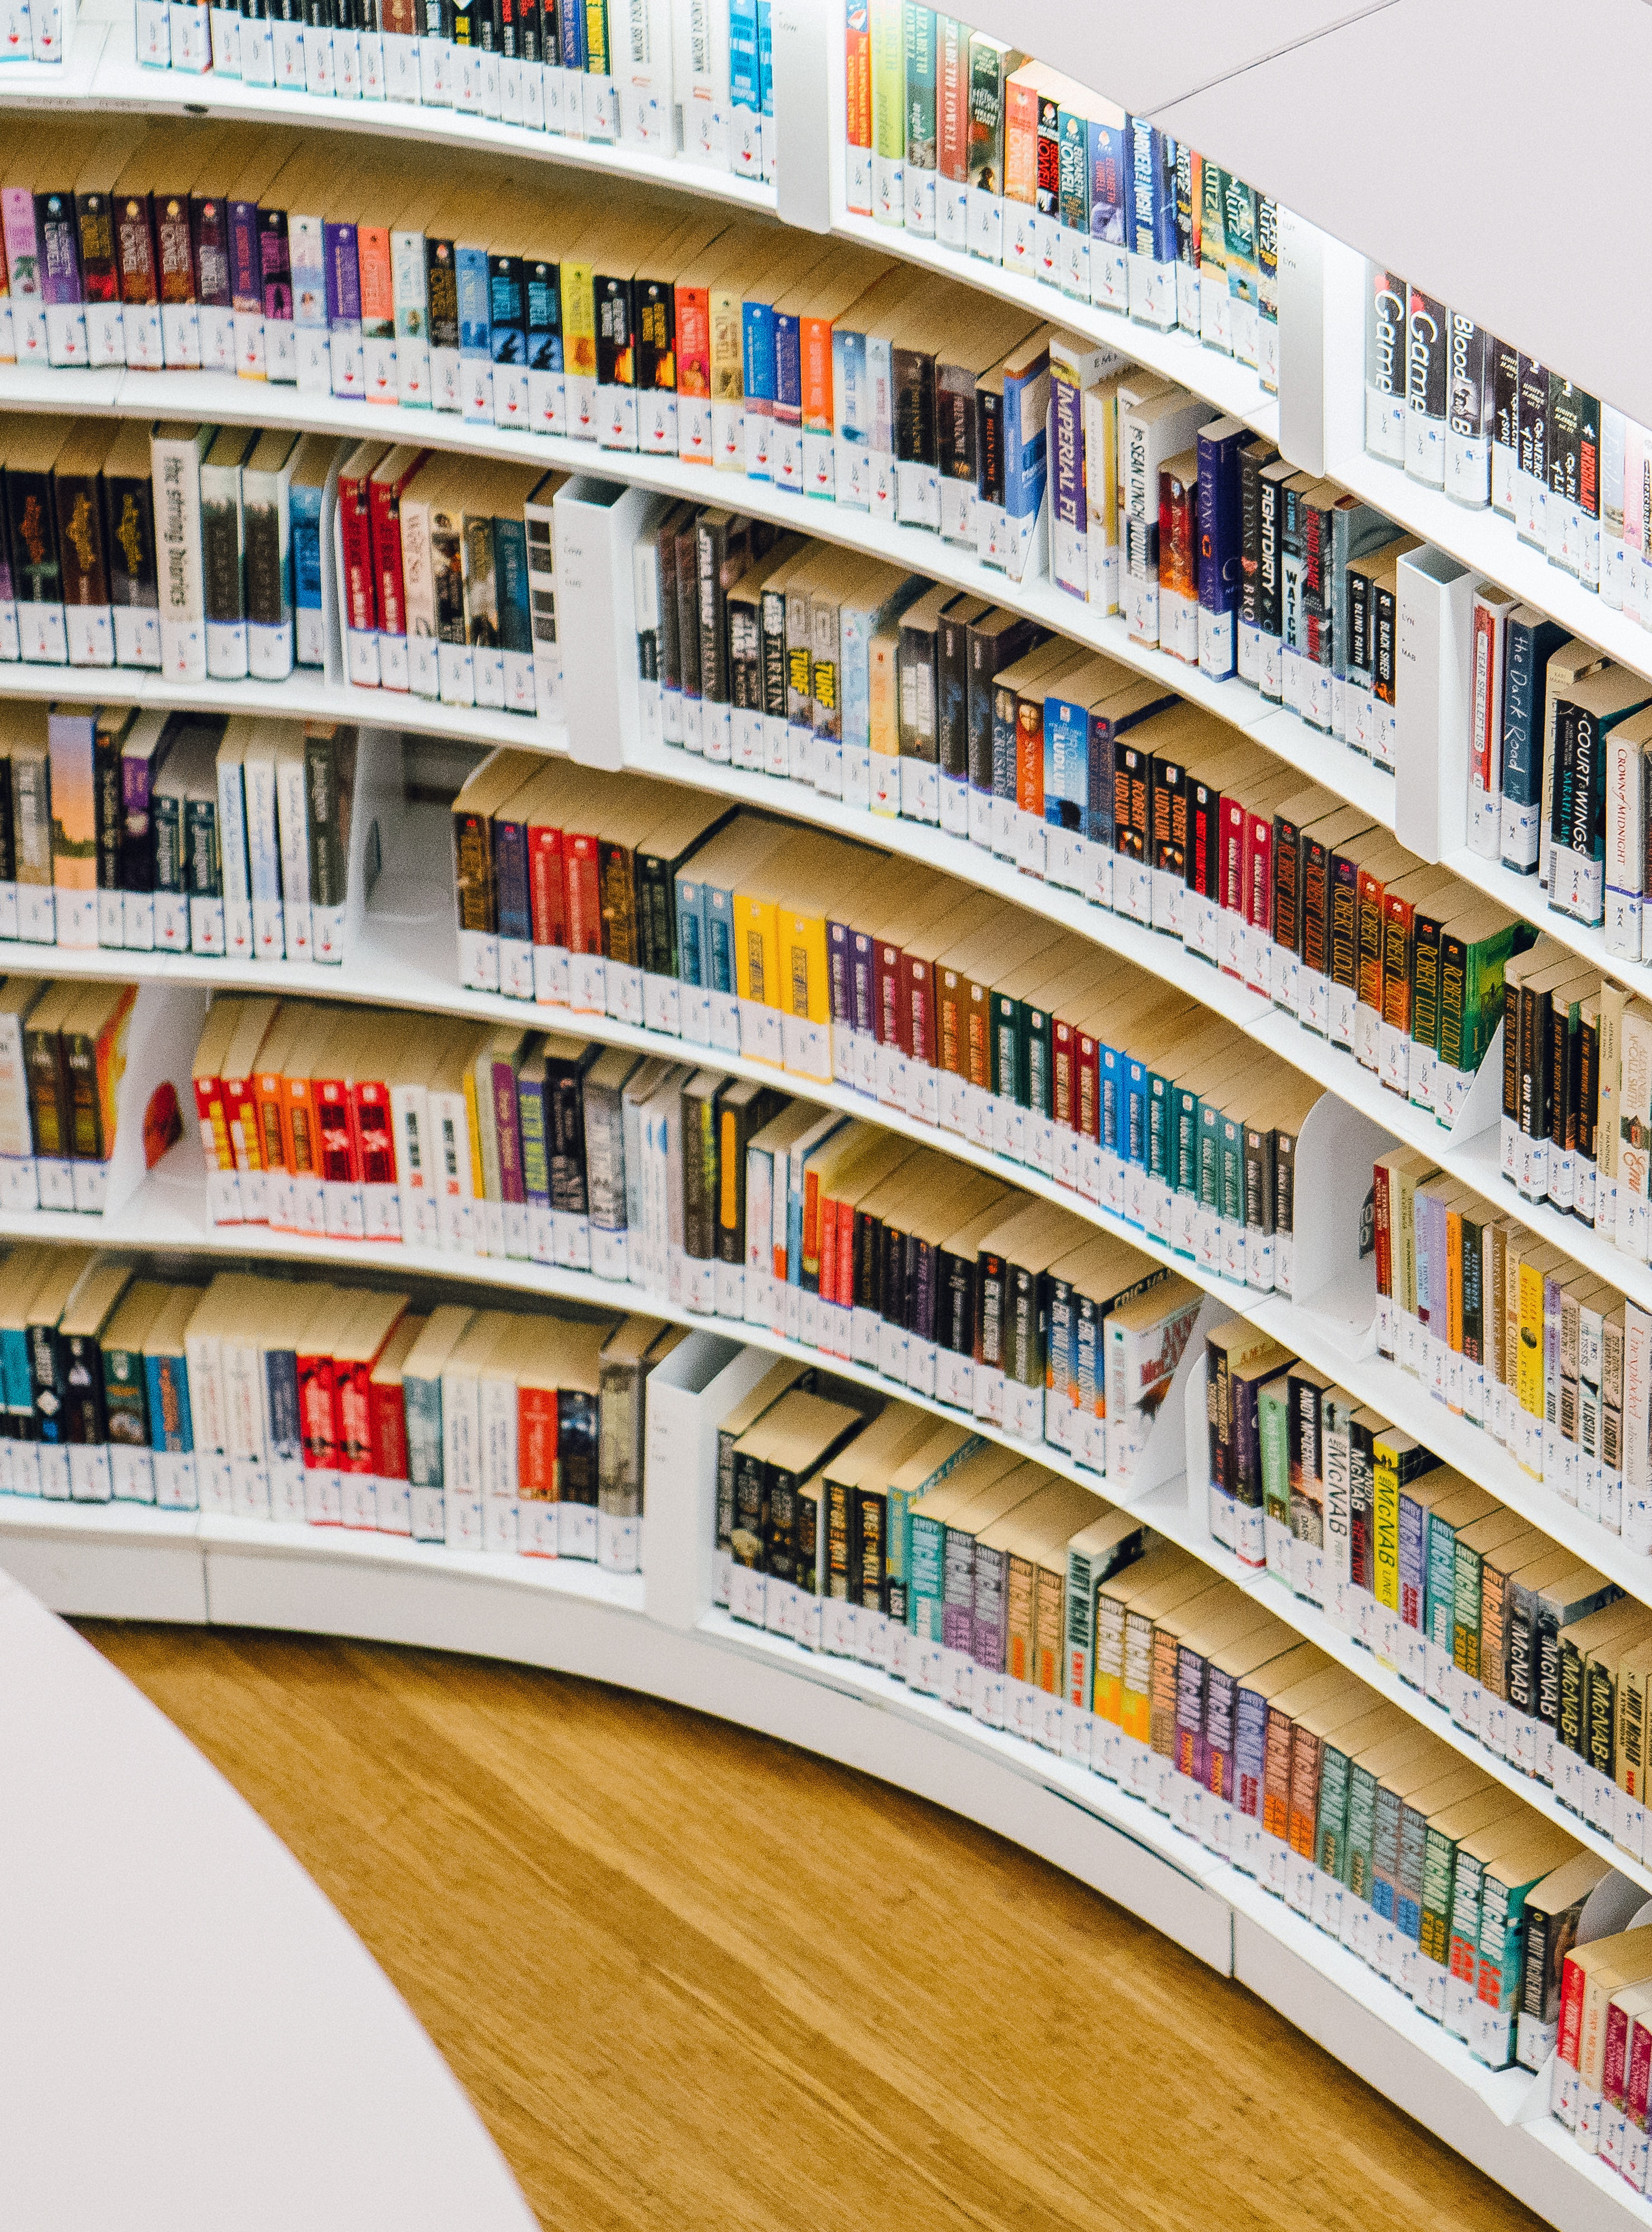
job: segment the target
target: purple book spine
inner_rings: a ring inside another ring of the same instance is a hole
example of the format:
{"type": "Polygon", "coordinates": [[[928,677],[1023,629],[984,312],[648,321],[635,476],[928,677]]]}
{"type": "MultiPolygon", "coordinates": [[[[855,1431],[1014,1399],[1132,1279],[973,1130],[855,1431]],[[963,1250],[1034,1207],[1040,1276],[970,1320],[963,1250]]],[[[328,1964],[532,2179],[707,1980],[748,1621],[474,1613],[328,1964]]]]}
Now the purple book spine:
{"type": "Polygon", "coordinates": [[[262,315],[263,295],[261,247],[258,234],[258,211],[256,204],[234,201],[229,204],[229,220],[232,305],[238,315],[262,315]]]}
{"type": "MultiPolygon", "coordinates": [[[[549,1138],[544,1081],[538,1079],[521,1079],[517,1084],[518,1122],[522,1136],[528,1137],[537,1126],[538,1138],[547,1143],[549,1138]],[[524,1121],[523,1110],[533,1110],[533,1118],[524,1121]]],[[[547,1207],[551,1204],[548,1186],[549,1158],[547,1152],[541,1156],[534,1175],[538,1176],[542,1171],[547,1181],[545,1187],[527,1188],[526,1181],[529,1174],[525,1154],[522,1159],[522,1197],[534,1205],[547,1207]]]]}
{"type": "Polygon", "coordinates": [[[1265,1764],[1267,1710],[1266,1701],[1258,1691],[1239,1691],[1233,1746],[1234,1760],[1233,1799],[1244,1814],[1260,1820],[1265,1764]]]}
{"type": "Polygon", "coordinates": [[[1203,1740],[1203,1696],[1205,1658],[1185,1645],[1179,1645],[1177,1654],[1176,1722],[1173,1762],[1178,1771],[1197,1777],[1203,1740]]]}
{"type": "Polygon", "coordinates": [[[974,1637],[974,1571],[975,1544],[973,1537],[949,1528],[945,1530],[942,1635],[943,1646],[969,1654],[972,1651],[974,1637]]]}
{"type": "Polygon", "coordinates": [[[1200,1779],[1204,1786],[1221,1797],[1231,1797],[1233,1786],[1234,1682],[1231,1675],[1212,1664],[1208,1670],[1200,1779]]]}
{"type": "Polygon", "coordinates": [[[121,756],[123,829],[120,853],[121,889],[146,894],[153,890],[153,849],[151,808],[152,759],[136,753],[121,756]]]}
{"type": "Polygon", "coordinates": [[[279,210],[261,210],[258,213],[259,253],[264,318],[291,322],[294,310],[287,214],[279,210]]]}
{"type": "Polygon", "coordinates": [[[827,921],[827,941],[829,989],[834,1029],[854,1028],[852,951],[854,934],[852,926],[845,923],[827,921]]]}
{"type": "Polygon", "coordinates": [[[1198,585],[1200,603],[1209,613],[1226,613],[1236,608],[1240,598],[1242,567],[1242,513],[1241,483],[1241,451],[1249,438],[1247,430],[1241,427],[1214,438],[1201,431],[1198,439],[1198,585]]]}
{"type": "Polygon", "coordinates": [[[911,1321],[909,1329],[913,1337],[927,1343],[936,1340],[937,1293],[936,1278],[937,1249],[929,1242],[918,1240],[911,1243],[914,1253],[911,1321]]]}
{"type": "Polygon", "coordinates": [[[971,1652],[975,1664],[990,1672],[1004,1671],[1007,1638],[1005,1619],[1007,1552],[977,1545],[975,1560],[974,1599],[971,1652]]]}
{"type": "Polygon", "coordinates": [[[36,232],[39,242],[42,299],[48,307],[80,305],[82,296],[75,201],[72,193],[41,192],[35,196],[36,232]]]}
{"type": "Polygon", "coordinates": [[[502,1197],[506,1205],[525,1204],[517,1099],[517,1080],[515,1069],[509,1061],[496,1061],[493,1068],[495,1109],[498,1138],[502,1197]]]}
{"type": "Polygon", "coordinates": [[[35,196],[28,188],[7,188],[0,191],[0,221],[3,224],[10,295],[16,300],[42,299],[41,250],[35,196]]]}
{"type": "Polygon", "coordinates": [[[876,1026],[875,939],[868,933],[853,932],[852,952],[852,974],[854,1029],[858,1033],[875,1035],[876,1026]]]}
{"type": "Polygon", "coordinates": [[[324,249],[327,310],[329,328],[360,327],[360,302],[355,226],[324,221],[324,249]]]}

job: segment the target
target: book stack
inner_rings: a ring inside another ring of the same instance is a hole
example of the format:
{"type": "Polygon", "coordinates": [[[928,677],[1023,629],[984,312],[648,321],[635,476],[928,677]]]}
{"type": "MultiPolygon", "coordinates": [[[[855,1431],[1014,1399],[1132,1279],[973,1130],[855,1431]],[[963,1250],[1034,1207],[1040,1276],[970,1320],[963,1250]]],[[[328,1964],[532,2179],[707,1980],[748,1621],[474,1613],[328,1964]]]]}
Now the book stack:
{"type": "Polygon", "coordinates": [[[345,726],[67,704],[47,709],[26,703],[6,705],[0,720],[0,938],[62,949],[173,952],[239,960],[343,962],[347,941],[350,832],[357,772],[357,732],[345,726]]]}
{"type": "Polygon", "coordinates": [[[578,4],[504,6],[493,0],[401,0],[357,10],[329,0],[321,16],[255,16],[204,0],[134,0],[139,62],[339,101],[410,102],[660,158],[676,157],[755,181],[773,179],[778,161],[768,0],[723,0],[687,16],[654,0],[578,0],[578,4]]]}
{"type": "Polygon", "coordinates": [[[567,476],[379,443],[237,426],[18,416],[0,426],[0,659],[88,668],[151,669],[175,680],[283,680],[297,668],[326,668],[335,609],[346,681],[449,703],[547,716],[560,705],[560,664],[555,639],[554,496],[567,476]]]}
{"type": "Polygon", "coordinates": [[[1636,1914],[1628,1928],[1577,1945],[1565,1933],[1573,1913],[1570,1896],[1563,1910],[1545,1915],[1552,1976],[1545,1998],[1544,2034],[1554,2053],[1552,2112],[1583,2152],[1616,2170],[1635,2193],[1646,2192],[1652,2148],[1652,2116],[1649,2115],[1647,2071],[1652,2065],[1652,2036],[1644,2020],[1649,2003],[1647,1982],[1652,1970],[1652,1931],[1636,1914]]]}
{"type": "Polygon", "coordinates": [[[1278,383],[1278,220],[1275,204],[1188,146],[1014,48],[910,0],[852,0],[845,11],[845,192],[849,211],[1042,282],[1065,296],[1120,312],[1159,330],[1180,327],[1213,349],[1254,367],[1268,390],[1278,383]]]}
{"type": "MultiPolygon", "coordinates": [[[[98,1213],[104,1208],[107,1167],[114,1150],[120,1081],[126,1068],[136,987],[78,978],[53,982],[14,976],[0,980],[0,1205],[15,1213],[39,1207],[98,1213]]],[[[174,1110],[171,1138],[178,1137],[174,1110]]],[[[157,1151],[172,1142],[162,1136],[157,1151]]]]}
{"type": "Polygon", "coordinates": [[[319,1281],[221,1273],[204,1286],[152,1274],[91,1249],[27,1245],[9,1253],[0,1327],[5,1401],[0,1414],[0,1493],[78,1502],[132,1502],[255,1520],[373,1529],[460,1549],[580,1557],[634,1571],[639,1561],[645,1377],[683,1337],[682,1329],[642,1315],[508,1311],[319,1281]]]}
{"type": "Polygon", "coordinates": [[[72,46],[77,11],[75,0],[64,6],[62,0],[9,0],[0,10],[0,59],[8,62],[62,64],[72,46]]]}

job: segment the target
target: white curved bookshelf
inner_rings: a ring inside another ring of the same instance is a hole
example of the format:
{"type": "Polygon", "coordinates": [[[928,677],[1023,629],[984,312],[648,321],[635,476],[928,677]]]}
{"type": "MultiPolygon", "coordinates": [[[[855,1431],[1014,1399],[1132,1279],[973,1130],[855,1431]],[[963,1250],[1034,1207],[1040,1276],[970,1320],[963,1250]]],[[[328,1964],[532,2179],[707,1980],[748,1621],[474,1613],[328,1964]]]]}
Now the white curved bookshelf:
{"type": "MultiPolygon", "coordinates": [[[[1550,2124],[1545,2076],[1491,2073],[1352,1956],[1217,1856],[1106,1780],[917,1695],[874,1669],[813,1653],[700,1606],[687,1622],[651,1601],[650,1580],[575,1563],[456,1553],[384,1536],[120,1506],[68,1506],[0,1496],[0,1560],[64,1610],[311,1630],[463,1651],[581,1673],[708,1711],[875,1774],[1009,1836],[1139,1913],[1223,1973],[1236,1976],[1539,2213],[1566,2229],[1652,2222],[1652,2209],[1550,2124]]],[[[1422,1147],[1451,1173],[1651,1308],[1652,1274],[1545,1205],[1521,1203],[1499,1177],[1494,1122],[1450,1134],[1338,1050],[1163,936],[1033,879],[966,842],[666,747],[641,748],[624,765],[885,847],[1036,911],[1196,997],[1325,1087],[1334,1100],[1305,1195],[1336,1236],[1317,1243],[1313,1289],[1302,1302],[1236,1286],[1044,1176],[839,1087],[787,1079],[800,1092],[986,1169],[1123,1238],[1263,1327],[1640,1599],[1652,1604],[1652,1563],[1527,1476],[1497,1443],[1372,1350],[1370,1276],[1352,1260],[1351,1185],[1391,1139],[1422,1147]]],[[[409,105],[334,102],[138,67],[126,12],[86,17],[64,69],[0,74],[0,114],[14,107],[185,114],[418,138],[458,152],[484,148],[775,212],[1007,301],[1115,347],[1277,440],[1281,408],[1249,371],[1181,333],[1163,334],[845,211],[841,174],[842,42],[830,11],[808,0],[779,36],[824,39],[825,79],[801,136],[781,116],[781,190],[692,165],[409,105]],[[783,168],[794,145],[825,159],[820,178],[783,168]]],[[[1019,584],[939,537],[681,462],[213,374],[2,368],[0,407],[236,422],[413,442],[482,458],[515,458],[677,497],[713,498],[992,600],[1175,690],[1390,828],[1396,814],[1393,778],[1236,680],[1215,685],[1033,573],[1019,584]]],[[[211,1225],[194,1131],[111,1216],[0,1215],[0,1234],[195,1256],[322,1265],[664,1314],[742,1345],[817,1359],[768,1327],[690,1314],[641,1288],[539,1265],[211,1225]]],[[[0,967],[324,996],[512,1022],[546,1020],[608,1043],[679,1056],[701,1050],[616,1021],[467,991],[457,981],[449,886],[398,873],[393,859],[349,964],[339,970],[4,945],[0,967]]],[[[1649,1890],[1652,1873],[1471,1737],[1275,1580],[1247,1573],[1208,1534],[1202,1485],[1182,1469],[1193,1399],[1137,1481],[1104,1481],[1042,1444],[1014,1445],[1140,1513],[1649,1890]]],[[[0,666],[0,697],[77,698],[314,718],[583,756],[560,724],[352,688],[305,672],[282,684],[177,684],[126,670],[0,666]]],[[[1642,672],[1652,672],[1652,639],[1517,544],[1505,522],[1465,512],[1358,453],[1323,461],[1354,492],[1642,672]]],[[[1607,959],[1597,934],[1538,912],[1532,919],[1649,997],[1652,969],[1607,959]]],[[[1524,914],[1539,898],[1530,883],[1462,853],[1448,865],[1524,914]]],[[[846,1376],[956,1416],[865,1368],[822,1358],[846,1376]]],[[[768,1066],[705,1049],[710,1066],[772,1080],[768,1066]]],[[[1359,394],[1315,402],[1341,428],[1359,394]]]]}
{"type": "MultiPolygon", "coordinates": [[[[773,1081],[771,1066],[614,1019],[468,989],[458,982],[450,886],[436,873],[423,876],[397,866],[398,855],[444,858],[447,816],[438,808],[412,808],[365,914],[357,948],[340,967],[283,963],[236,964],[197,956],[72,950],[0,944],[0,968],[94,977],[117,973],[142,982],[321,997],[509,1023],[540,1022],[640,1053],[704,1061],[731,1074],[773,1081]]],[[[1349,1262],[1326,1295],[1296,1303],[1212,1275],[1030,1166],[991,1153],[845,1087],[783,1074],[798,1093],[943,1151],[1061,1205],[1174,1268],[1287,1344],[1630,1593],[1652,1603],[1652,1563],[1526,1473],[1491,1435],[1434,1399],[1418,1379],[1370,1352],[1369,1280],[1361,1288],[1349,1262]]],[[[1429,1151],[1501,1209],[1512,1206],[1496,1169],[1494,1132],[1453,1145],[1430,1119],[1388,1093],[1348,1054],[1312,1036],[1254,996],[1230,989],[1208,965],[1138,925],[1033,884],[969,846],[897,822],[893,830],[965,856],[961,873],[993,871],[991,887],[1025,903],[1039,892],[1098,941],[1213,1004],[1257,1041],[1319,1077],[1355,1119],[1429,1151]]],[[[0,1223],[0,1232],[224,1253],[305,1253],[310,1243],[256,1227],[213,1227],[208,1223],[197,1144],[191,1132],[126,1210],[110,1219],[49,1212],[0,1223]]],[[[391,1249],[379,1250],[371,1265],[515,1284],[534,1280],[530,1267],[495,1260],[391,1249]]],[[[1624,1285],[1640,1268],[1558,1212],[1513,1203],[1534,1227],[1624,1285]]],[[[689,759],[690,769],[728,779],[734,795],[742,777],[689,759]]],[[[336,1243],[331,1260],[363,1264],[360,1249],[336,1243]]],[[[866,816],[839,808],[840,819],[863,827],[866,816]]],[[[1349,1134],[1349,1153],[1359,1153],[1364,1135],[1349,1134]]],[[[914,857],[935,857],[914,841],[914,857]]]]}
{"type": "MultiPolygon", "coordinates": [[[[575,1674],[678,1703],[806,1749],[930,1800],[1038,1854],[1152,1924],[1221,1974],[1236,1977],[1507,2190],[1567,2232],[1652,2223],[1652,2209],[1619,2181],[1600,2175],[1548,2121],[1546,2074],[1489,2070],[1341,1946],[1142,1801],[1084,1768],[920,1695],[871,1666],[812,1652],[713,1611],[683,1629],[651,1617],[637,1586],[554,1562],[538,1573],[511,1570],[536,1562],[423,1552],[386,1538],[201,1519],[190,1547],[211,1624],[285,1629],[453,1651],[575,1674]]],[[[135,1569],[122,1596],[122,1617],[178,1618],[175,1601],[135,1569]]],[[[0,1515],[0,1557],[28,1575],[34,1565],[10,1509],[0,1515]]],[[[82,1600],[69,1564],[56,1574],[63,1608],[94,1615],[112,1606],[82,1600]]]]}

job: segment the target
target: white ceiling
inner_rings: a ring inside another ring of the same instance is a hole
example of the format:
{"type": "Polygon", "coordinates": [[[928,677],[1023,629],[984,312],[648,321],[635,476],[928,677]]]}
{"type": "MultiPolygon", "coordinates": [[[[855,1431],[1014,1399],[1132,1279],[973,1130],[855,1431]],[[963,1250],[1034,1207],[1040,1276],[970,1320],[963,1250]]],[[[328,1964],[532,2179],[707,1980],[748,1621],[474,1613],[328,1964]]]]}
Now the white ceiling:
{"type": "Polygon", "coordinates": [[[1643,0],[1578,0],[1559,10],[1548,0],[1384,0],[1357,9],[1341,0],[1157,0],[1150,10],[1100,0],[973,0],[981,27],[1031,49],[1073,76],[1169,128],[1325,230],[1391,268],[1643,422],[1652,423],[1652,265],[1640,216],[1648,85],[1652,85],[1652,8],[1643,0]]]}

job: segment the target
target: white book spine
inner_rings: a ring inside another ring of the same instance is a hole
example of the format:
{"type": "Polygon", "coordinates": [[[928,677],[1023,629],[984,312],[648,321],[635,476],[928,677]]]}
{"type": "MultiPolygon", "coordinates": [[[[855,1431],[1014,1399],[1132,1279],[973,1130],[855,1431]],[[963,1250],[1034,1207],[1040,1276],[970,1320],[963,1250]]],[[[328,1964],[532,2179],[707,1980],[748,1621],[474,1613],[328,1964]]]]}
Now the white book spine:
{"type": "Polygon", "coordinates": [[[308,801],[304,761],[296,756],[277,762],[276,789],[285,957],[288,961],[308,961],[314,957],[309,895],[308,801]]]}
{"type": "Polygon", "coordinates": [[[418,499],[416,484],[403,499],[400,512],[404,583],[404,607],[411,693],[435,701],[440,696],[433,566],[428,503],[418,499]]]}
{"type": "Polygon", "coordinates": [[[245,962],[251,957],[254,949],[251,899],[248,866],[247,830],[242,761],[221,757],[217,768],[218,818],[226,957],[245,962]]]}
{"type": "Polygon", "coordinates": [[[514,1379],[491,1372],[480,1383],[481,1458],[483,1548],[511,1552],[516,1548],[518,1388],[514,1379]]]}
{"type": "Polygon", "coordinates": [[[244,790],[248,879],[252,910],[254,951],[259,960],[279,960],[285,954],[282,869],[276,785],[276,762],[273,755],[246,758],[244,790]]]}
{"type": "Polygon", "coordinates": [[[442,1378],[444,1498],[448,1547],[480,1551],[483,1546],[480,1389],[476,1375],[461,1371],[444,1372],[442,1378]]]}
{"type": "Polygon", "coordinates": [[[431,400],[424,236],[420,232],[403,231],[392,233],[392,294],[396,329],[397,398],[405,407],[431,407],[431,400]]]}
{"type": "Polygon", "coordinates": [[[201,1509],[229,1515],[231,1509],[230,1486],[223,1470],[227,1453],[221,1341],[216,1335],[197,1334],[191,1330],[185,1336],[185,1355],[189,1378],[192,1437],[198,1462],[198,1486],[201,1509]]]}
{"type": "Polygon", "coordinates": [[[157,436],[151,444],[159,575],[163,672],[172,679],[204,680],[207,672],[200,524],[200,437],[168,440],[157,436]]]}

